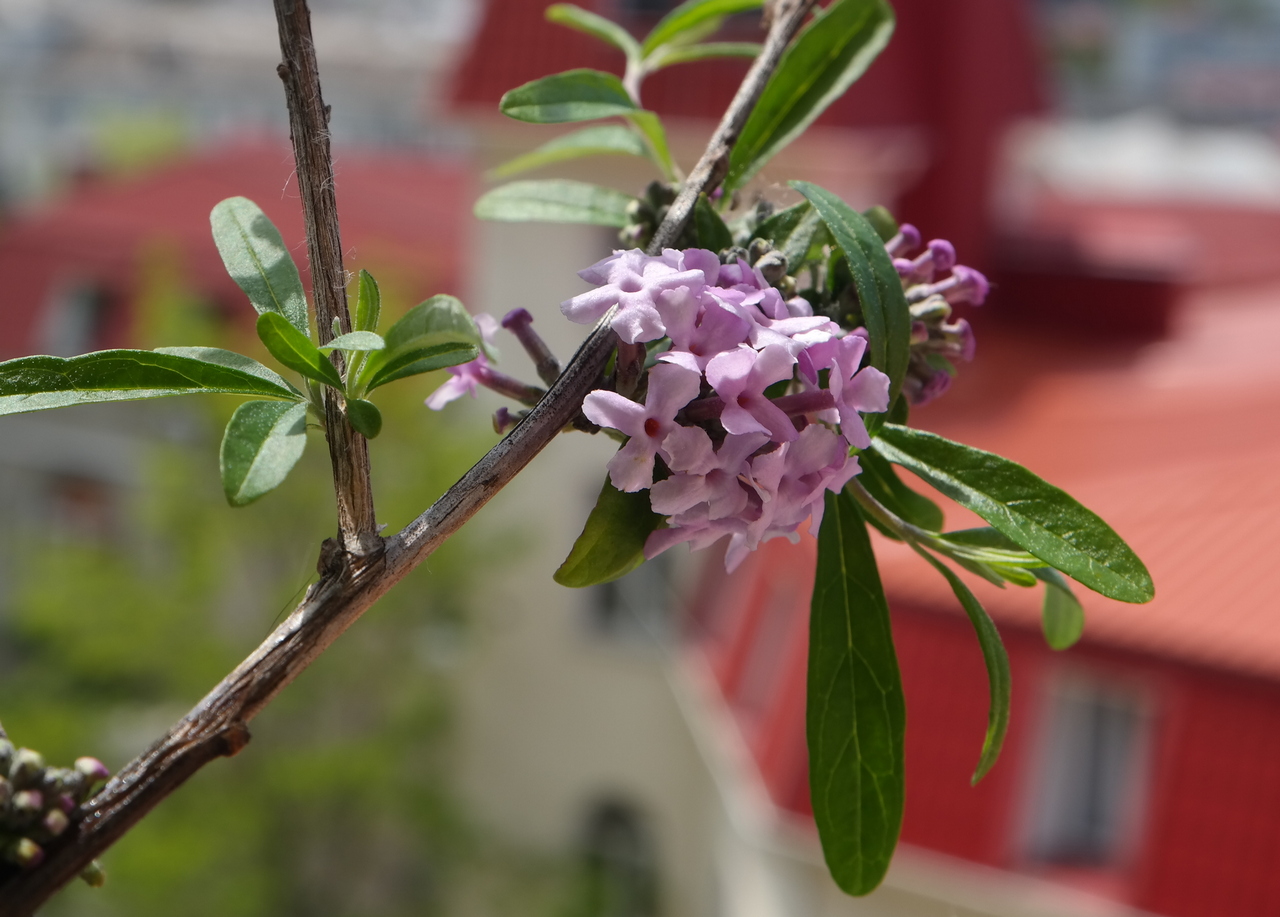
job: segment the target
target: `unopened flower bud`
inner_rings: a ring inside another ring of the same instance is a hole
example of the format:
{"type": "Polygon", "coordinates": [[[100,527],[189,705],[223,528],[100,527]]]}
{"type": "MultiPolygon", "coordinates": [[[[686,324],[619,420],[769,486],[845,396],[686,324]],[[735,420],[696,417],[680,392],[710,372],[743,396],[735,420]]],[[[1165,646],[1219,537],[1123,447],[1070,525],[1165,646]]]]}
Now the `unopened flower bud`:
{"type": "Polygon", "coordinates": [[[952,324],[942,324],[939,328],[944,340],[949,346],[950,351],[956,356],[966,361],[972,361],[976,348],[976,338],[968,321],[963,318],[952,324]]]}
{"type": "Polygon", "coordinates": [[[923,321],[927,324],[932,324],[943,321],[950,317],[952,310],[950,305],[943,297],[934,295],[924,300],[910,305],[910,314],[913,320],[923,321]]]}
{"type": "Polygon", "coordinates": [[[11,764],[15,749],[11,741],[0,735],[0,775],[7,774],[11,764]]]}
{"type": "Polygon", "coordinates": [[[668,206],[674,202],[677,195],[674,188],[662,182],[654,180],[646,188],[644,197],[651,203],[655,210],[662,206],[668,206]]]}
{"type": "Polygon", "coordinates": [[[638,247],[643,241],[647,233],[646,227],[638,224],[633,224],[625,227],[619,231],[618,236],[620,243],[625,246],[638,247]]]}
{"type": "Polygon", "coordinates": [[[891,256],[899,256],[908,254],[921,244],[921,236],[918,230],[911,224],[904,223],[900,225],[899,232],[886,243],[886,248],[891,256]]]}
{"type": "Polygon", "coordinates": [[[731,265],[736,264],[738,260],[746,260],[748,255],[748,251],[740,246],[734,246],[724,250],[720,254],[720,260],[722,264],[731,265]]]}
{"type": "Polygon", "coordinates": [[[57,797],[56,804],[62,811],[68,814],[72,813],[77,807],[77,803],[73,795],[64,792],[57,797]]]}
{"type": "Polygon", "coordinates": [[[57,808],[46,812],[41,822],[42,831],[51,839],[60,835],[70,826],[70,821],[66,813],[57,808]]]}
{"type": "Polygon", "coordinates": [[[38,780],[45,766],[43,756],[31,749],[21,748],[14,753],[9,770],[9,778],[16,788],[23,788],[38,780]]]}
{"type": "Polygon", "coordinates": [[[921,321],[913,321],[911,325],[910,340],[910,344],[917,345],[925,343],[929,337],[929,333],[927,325],[921,321]]]}
{"type": "Polygon", "coordinates": [[[762,238],[757,237],[752,239],[747,247],[748,261],[753,264],[770,251],[772,250],[773,246],[771,242],[762,238]]]}
{"type": "Polygon", "coordinates": [[[110,777],[110,772],[103,763],[96,758],[85,756],[77,759],[74,763],[74,770],[85,777],[84,784],[77,795],[80,800],[87,798],[98,783],[105,781],[110,777]]]}
{"type": "Polygon", "coordinates": [[[774,250],[768,252],[762,256],[754,263],[754,267],[759,270],[766,280],[772,285],[776,285],[781,282],[786,275],[788,266],[786,257],[782,252],[774,250]]]}
{"type": "Polygon", "coordinates": [[[640,223],[647,222],[653,218],[653,210],[644,200],[637,199],[630,202],[624,210],[629,222],[634,223],[640,223]]]}
{"type": "Polygon", "coordinates": [[[989,283],[984,275],[977,270],[961,265],[956,265],[952,270],[952,274],[955,284],[945,291],[946,298],[952,303],[965,302],[980,306],[985,300],[989,291],[989,283]]]}
{"type": "Polygon", "coordinates": [[[928,247],[934,268],[938,271],[949,271],[956,265],[956,253],[953,245],[948,240],[934,239],[929,242],[928,247]]]}
{"type": "Polygon", "coordinates": [[[11,811],[20,819],[28,818],[37,814],[43,809],[44,796],[39,790],[29,789],[19,791],[13,795],[10,805],[11,811]]]}
{"type": "Polygon", "coordinates": [[[25,870],[29,870],[37,866],[43,861],[44,852],[40,846],[31,839],[23,837],[12,841],[5,845],[0,852],[0,857],[12,863],[25,870]]]}
{"type": "Polygon", "coordinates": [[[91,887],[96,888],[100,887],[105,883],[106,877],[105,871],[97,860],[92,860],[79,874],[80,878],[84,881],[91,887]]]}

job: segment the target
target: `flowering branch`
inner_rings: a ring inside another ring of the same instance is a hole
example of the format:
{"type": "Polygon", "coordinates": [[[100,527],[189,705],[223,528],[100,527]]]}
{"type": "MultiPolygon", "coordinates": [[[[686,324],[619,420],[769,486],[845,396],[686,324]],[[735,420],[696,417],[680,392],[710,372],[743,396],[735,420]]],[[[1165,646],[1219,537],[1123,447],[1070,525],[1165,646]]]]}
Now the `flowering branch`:
{"type": "MultiPolygon", "coordinates": [[[[50,844],[41,867],[14,875],[0,887],[0,917],[27,917],[206,763],[238,752],[249,742],[248,722],[378,599],[437,548],[522,470],[557,434],[577,418],[585,395],[597,384],[617,340],[609,312],[600,321],[547,392],[519,424],[428,509],[378,551],[364,439],[350,430],[331,395],[326,401],[326,428],[334,464],[342,541],[326,540],[318,564],[320,578],[285,622],[166,734],[130,763],[93,798],[56,843],[50,844]]],[[[305,0],[275,0],[284,57],[280,72],[285,82],[305,213],[321,341],[328,341],[335,316],[343,332],[351,329],[346,309],[327,130],[327,110],[321,98],[305,0]]],[[[712,191],[723,178],[732,146],[788,44],[816,0],[779,0],[772,9],[767,40],[694,170],[654,236],[649,250],[656,252],[678,237],[700,195],[712,191]]]]}

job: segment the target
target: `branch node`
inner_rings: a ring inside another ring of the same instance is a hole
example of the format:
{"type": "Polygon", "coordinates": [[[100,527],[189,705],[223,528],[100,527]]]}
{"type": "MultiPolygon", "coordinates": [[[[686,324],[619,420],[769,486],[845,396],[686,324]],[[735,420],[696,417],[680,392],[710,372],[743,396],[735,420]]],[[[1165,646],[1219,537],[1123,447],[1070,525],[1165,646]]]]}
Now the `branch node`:
{"type": "Polygon", "coordinates": [[[236,755],[247,746],[251,738],[250,732],[245,722],[235,722],[221,734],[220,739],[223,747],[221,754],[226,757],[232,757],[236,755]]]}

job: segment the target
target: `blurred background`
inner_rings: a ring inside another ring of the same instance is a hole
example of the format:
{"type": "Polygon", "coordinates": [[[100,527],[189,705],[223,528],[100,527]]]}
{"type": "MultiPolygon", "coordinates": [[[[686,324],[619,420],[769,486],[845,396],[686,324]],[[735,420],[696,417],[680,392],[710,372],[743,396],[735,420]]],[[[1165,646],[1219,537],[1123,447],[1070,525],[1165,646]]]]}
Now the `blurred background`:
{"type": "MultiPolygon", "coordinates": [[[[107,887],[72,886],[46,907],[47,915],[551,915],[555,917],[759,917],[817,915],[1262,915],[1280,912],[1280,483],[1280,257],[1280,2],[1270,0],[899,0],[896,39],[859,84],[759,177],[742,202],[786,199],[786,178],[817,180],[861,207],[883,202],[993,278],[991,300],[966,315],[978,331],[977,359],[913,423],[1016,459],[1100,512],[1151,566],[1158,598],[1138,608],[1083,595],[1088,622],[1080,645],[1054,654],[1039,635],[1039,594],[974,586],[1003,632],[1013,664],[1014,720],[1001,762],[977,788],[968,786],[986,724],[986,684],[978,647],[947,591],[892,545],[877,541],[909,700],[905,841],[882,888],[864,900],[844,899],[825,874],[810,817],[803,736],[804,666],[813,543],[771,543],[729,579],[714,552],[651,563],[614,585],[577,593],[551,583],[601,484],[608,442],[563,436],[461,533],[353,628],[260,718],[245,753],[207,768],[106,855],[107,887]]],[[[248,307],[212,247],[206,214],[219,199],[242,194],[260,203],[305,261],[272,12],[267,0],[0,0],[0,356],[204,343],[256,353],[248,307]]],[[[15,741],[62,763],[92,753],[116,770],[181,715],[280,621],[313,578],[318,544],[333,528],[326,459],[317,441],[284,488],[246,509],[228,510],[217,483],[217,438],[235,403],[212,399],[70,409],[3,419],[0,435],[0,719],[15,741]]],[[[606,227],[481,224],[470,215],[490,168],[557,132],[500,119],[495,106],[503,90],[571,65],[620,70],[620,56],[543,20],[541,0],[313,0],[315,37],[332,124],[347,270],[370,269],[393,315],[434,292],[456,293],[477,313],[527,307],[563,359],[581,336],[556,306],[585,287],[574,275],[617,243],[606,227]]],[[[386,390],[387,433],[371,444],[380,521],[403,526],[491,444],[495,396],[427,412],[431,378],[386,390]]],[[[722,62],[671,68],[645,84],[645,103],[667,117],[674,151],[690,166],[746,66],[722,62]]],[[[545,170],[636,192],[653,176],[631,162],[608,157],[545,170]]],[[[587,4],[642,32],[672,5],[661,0],[600,0],[587,4]]],[[[504,369],[532,380],[532,367],[508,338],[504,369]]],[[[746,16],[724,27],[737,38],[758,27],[746,16]]],[[[951,506],[949,526],[972,524],[951,506]]]]}

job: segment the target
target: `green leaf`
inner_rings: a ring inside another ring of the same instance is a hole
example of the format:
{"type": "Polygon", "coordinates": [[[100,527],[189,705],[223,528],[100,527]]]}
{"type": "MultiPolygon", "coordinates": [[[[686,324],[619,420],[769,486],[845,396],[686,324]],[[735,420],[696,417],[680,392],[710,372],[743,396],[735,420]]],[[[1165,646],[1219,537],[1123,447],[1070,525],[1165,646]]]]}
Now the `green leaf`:
{"type": "Polygon", "coordinates": [[[780,150],[802,133],[822,112],[858,79],[887,43],[895,25],[892,9],[882,0],[836,0],[814,17],[784,54],[747,121],[731,154],[726,191],[739,187],[780,150]]]}
{"type": "Polygon", "coordinates": [[[806,199],[799,203],[774,213],[758,225],[752,235],[774,242],[775,246],[780,247],[779,242],[790,234],[808,214],[814,213],[812,206],[806,199]]]}
{"type": "Polygon", "coordinates": [[[359,273],[357,297],[354,326],[357,331],[376,332],[380,318],[380,290],[376,281],[368,271],[362,269],[359,273]]]}
{"type": "Polygon", "coordinates": [[[235,369],[257,376],[292,392],[295,397],[302,400],[305,396],[295,386],[270,368],[245,355],[223,349],[206,347],[165,347],[154,349],[154,353],[186,357],[235,369]]]}
{"type": "Polygon", "coordinates": [[[646,57],[663,45],[676,41],[685,33],[709,20],[721,19],[725,16],[758,8],[763,5],[763,0],[688,0],[662,18],[641,44],[642,52],[646,57]]]}
{"type": "Polygon", "coordinates": [[[947,496],[970,509],[1025,550],[1101,594],[1126,602],[1142,603],[1153,599],[1154,587],[1149,572],[1130,548],[1102,519],[1061,490],[1044,481],[1023,467],[996,455],[956,443],[931,433],[886,423],[872,445],[884,457],[912,471],[947,496]]]}
{"type": "Polygon", "coordinates": [[[721,217],[710,204],[705,194],[699,196],[695,206],[694,217],[699,247],[717,252],[733,246],[733,236],[721,217]]]}
{"type": "Polygon", "coordinates": [[[847,261],[855,283],[864,322],[869,335],[868,352],[871,365],[884,371],[890,378],[890,403],[897,397],[907,366],[910,350],[911,317],[899,276],[878,234],[863,216],[828,191],[810,183],[794,181],[790,184],[810,201],[828,228],[847,261]]]}
{"type": "Polygon", "coordinates": [[[307,303],[298,270],[277,229],[255,203],[243,197],[231,197],[213,207],[210,218],[213,238],[229,274],[247,295],[252,305],[260,313],[271,312],[281,314],[297,329],[305,334],[308,330],[307,303]]]}
{"type": "Polygon", "coordinates": [[[269,401],[248,401],[238,407],[226,427],[220,450],[220,468],[225,495],[231,506],[242,506],[252,502],[281,484],[302,455],[306,444],[306,404],[269,401]]]}
{"type": "Polygon", "coordinates": [[[674,180],[676,176],[675,166],[669,148],[664,127],[658,115],[651,111],[639,110],[627,115],[628,120],[635,125],[645,139],[650,158],[663,172],[668,179],[674,180]]]}
{"type": "Polygon", "coordinates": [[[866,895],[881,882],[897,842],[903,813],[905,707],[886,601],[865,525],[855,504],[848,495],[828,493],[819,535],[816,578],[811,609],[808,679],[807,728],[812,806],[826,862],[836,883],[848,894],[866,895]]]}
{"type": "Polygon", "coordinates": [[[1084,613],[1082,605],[1075,596],[1066,580],[1053,568],[1039,568],[1031,571],[1035,577],[1045,583],[1045,590],[1042,611],[1042,627],[1046,642],[1053,650],[1064,650],[1075,644],[1082,635],[1084,627],[1084,613]]]}
{"type": "Polygon", "coordinates": [[[513,119],[536,123],[560,123],[582,121],[630,114],[638,110],[618,77],[612,74],[589,69],[578,69],[564,72],[530,82],[507,92],[500,101],[500,111],[513,119]]]}
{"type": "Polygon", "coordinates": [[[612,124],[586,127],[558,137],[530,152],[513,159],[488,173],[494,178],[504,178],[517,173],[573,159],[595,155],[629,155],[643,157],[649,155],[649,149],[643,139],[634,131],[622,125],[612,124]]]}
{"type": "Polygon", "coordinates": [[[622,27],[611,20],[572,4],[558,3],[548,7],[544,13],[547,20],[587,34],[622,50],[629,60],[639,60],[641,52],[639,43],[622,27]]]}
{"type": "Polygon", "coordinates": [[[566,559],[553,575],[554,581],[566,587],[581,588],[611,581],[631,572],[644,562],[644,544],[649,535],[663,524],[664,518],[652,511],[648,491],[629,493],[619,491],[606,479],[593,509],[566,559]]]}
{"type": "MultiPolygon", "coordinates": [[[[300,394],[268,370],[264,374],[218,360],[209,360],[185,354],[136,350],[109,350],[73,357],[31,356],[0,363],[0,415],[34,412],[79,404],[147,399],[176,395],[204,393],[231,393],[298,401],[300,394]]],[[[266,370],[245,356],[245,362],[266,370]]]]}
{"type": "Polygon", "coordinates": [[[763,47],[759,42],[707,42],[685,46],[669,45],[651,59],[646,68],[651,72],[675,65],[719,58],[756,58],[763,47]]]}
{"type": "Polygon", "coordinates": [[[628,223],[626,209],[636,199],[620,191],[566,179],[516,181],[489,191],[478,200],[474,209],[475,215],[482,219],[518,222],[530,221],[596,224],[621,228],[628,223]]]}
{"type": "Polygon", "coordinates": [[[987,671],[990,697],[987,729],[977,767],[971,781],[976,784],[991,768],[999,756],[1008,728],[1011,691],[1011,677],[1008,656],[996,627],[983,607],[969,589],[949,567],[923,549],[913,545],[917,552],[939,571],[947,580],[975,629],[987,671]]]}
{"type": "Polygon", "coordinates": [[[332,338],[327,344],[322,345],[317,349],[322,353],[330,353],[337,350],[364,352],[375,351],[384,349],[385,345],[384,339],[378,334],[368,331],[354,331],[349,333],[332,338]]]}
{"type": "Polygon", "coordinates": [[[257,333],[269,352],[283,365],[300,373],[306,377],[342,390],[343,383],[338,371],[325,355],[321,353],[308,336],[293,326],[279,314],[268,312],[260,315],[257,324],[257,333]]]}
{"type": "Polygon", "coordinates": [[[935,502],[915,491],[902,482],[889,462],[872,451],[863,451],[856,457],[863,470],[857,479],[875,499],[901,519],[919,528],[934,532],[940,531],[944,523],[944,514],[935,502]]]}
{"type": "Polygon", "coordinates": [[[377,437],[381,430],[383,421],[379,409],[372,403],[366,400],[352,398],[347,401],[346,410],[348,421],[355,430],[367,439],[372,439],[377,437]]]}
{"type": "Polygon", "coordinates": [[[483,341],[473,319],[459,300],[452,296],[436,295],[417,305],[387,330],[385,337],[386,347],[369,356],[361,372],[359,387],[361,391],[367,391],[404,377],[464,363],[476,358],[483,341]]]}

